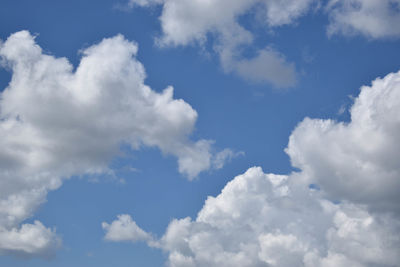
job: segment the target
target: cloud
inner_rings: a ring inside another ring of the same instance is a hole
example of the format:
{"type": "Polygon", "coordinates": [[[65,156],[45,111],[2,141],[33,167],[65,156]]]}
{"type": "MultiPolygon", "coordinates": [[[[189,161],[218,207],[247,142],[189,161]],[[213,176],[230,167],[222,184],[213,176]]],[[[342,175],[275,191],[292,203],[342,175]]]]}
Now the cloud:
{"type": "Polygon", "coordinates": [[[40,223],[19,225],[26,219],[32,215],[39,205],[45,202],[47,192],[58,188],[67,177],[85,175],[112,174],[112,170],[108,168],[109,161],[116,156],[123,156],[120,147],[128,145],[133,149],[138,149],[142,146],[158,147],[164,154],[172,155],[178,158],[179,171],[190,179],[195,178],[200,172],[210,169],[215,164],[210,140],[191,141],[189,137],[194,128],[197,117],[196,111],[188,104],[182,100],[173,98],[173,88],[169,87],[159,94],[143,83],[146,77],[143,65],[135,59],[138,49],[136,44],[127,40],[121,35],[106,39],[84,50],[82,58],[76,70],[66,59],[44,54],[29,32],[23,31],[11,35],[6,41],[0,44],[0,55],[2,64],[12,72],[12,78],[7,88],[1,92],[0,105],[0,204],[0,252],[9,251],[30,254],[39,254],[51,248],[56,239],[54,231],[47,229],[40,223]]]}
{"type": "Polygon", "coordinates": [[[156,4],[161,4],[163,0],[129,0],[128,4],[127,4],[129,8],[132,8],[136,6],[143,7],[147,7],[156,4]]]}
{"type": "Polygon", "coordinates": [[[368,205],[370,209],[400,213],[399,209],[400,167],[398,160],[400,156],[400,145],[398,141],[400,136],[400,122],[398,114],[400,114],[400,71],[375,80],[371,86],[363,86],[360,93],[350,111],[351,115],[351,121],[346,123],[329,120],[306,119],[298,125],[290,137],[289,144],[286,150],[290,157],[293,166],[301,169],[307,182],[319,185],[331,200],[345,199],[355,203],[368,205]]]}
{"type": "Polygon", "coordinates": [[[119,215],[117,220],[113,221],[111,225],[104,222],[101,227],[107,232],[105,239],[109,241],[130,241],[135,242],[140,241],[151,242],[153,238],[150,234],[147,233],[139,227],[137,225],[132,219],[129,215],[123,214],[124,215],[119,215]]]}
{"type": "Polygon", "coordinates": [[[263,0],[266,7],[266,20],[268,25],[273,26],[280,26],[289,24],[293,23],[300,17],[306,14],[309,10],[312,4],[318,4],[319,0],[302,0],[298,1],[288,0],[263,0]]]}
{"type": "Polygon", "coordinates": [[[340,266],[345,263],[349,266],[396,266],[400,258],[398,254],[400,243],[398,232],[400,225],[396,219],[388,215],[376,217],[361,207],[347,203],[335,204],[324,199],[318,193],[295,184],[296,174],[292,176],[279,176],[263,173],[260,167],[254,167],[230,181],[217,197],[209,197],[193,222],[189,217],[182,219],[174,219],[158,242],[161,249],[168,253],[168,266],[270,266],[291,267],[296,266],[317,267],[340,266]]]}
{"type": "Polygon", "coordinates": [[[234,66],[236,72],[242,77],[251,81],[260,82],[270,82],[276,85],[283,87],[289,87],[293,86],[296,80],[296,72],[294,64],[286,62],[284,56],[271,48],[267,48],[259,51],[256,57],[249,59],[243,59],[232,64],[229,60],[233,60],[227,58],[228,62],[223,62],[224,67],[228,69],[232,66],[234,66]]]}
{"type": "Polygon", "coordinates": [[[19,256],[25,257],[31,254],[36,254],[43,257],[51,257],[55,252],[61,245],[61,240],[56,236],[55,231],[47,228],[39,221],[36,221],[32,224],[23,224],[20,229],[14,228],[10,230],[1,226],[0,231],[0,253],[8,253],[19,256]]]}
{"type": "Polygon", "coordinates": [[[173,219],[164,234],[158,241],[159,247],[168,254],[168,265],[173,267],[202,266],[294,266],[315,267],[354,266],[358,267],[397,266],[400,261],[400,226],[398,205],[400,192],[399,151],[400,121],[398,116],[400,109],[400,72],[376,79],[371,86],[364,86],[351,109],[351,121],[347,123],[336,122],[331,120],[306,119],[298,125],[292,134],[286,151],[289,155],[294,166],[301,170],[287,175],[267,174],[259,167],[252,167],[228,183],[217,197],[208,197],[196,218],[173,219]]]}
{"type": "Polygon", "coordinates": [[[230,1],[222,0],[208,2],[200,1],[163,0],[163,10],[160,19],[163,32],[162,42],[166,44],[180,45],[184,45],[194,41],[200,41],[205,39],[207,34],[214,31],[221,33],[225,37],[229,37],[233,38],[235,34],[239,34],[237,40],[242,42],[251,41],[252,34],[240,25],[238,18],[248,12],[254,12],[250,9],[257,7],[260,13],[258,14],[263,20],[264,25],[273,27],[293,23],[297,18],[306,13],[313,0],[302,0],[300,1],[288,0],[283,3],[282,1],[250,0],[243,1],[239,0],[230,1]]]}
{"type": "Polygon", "coordinates": [[[224,149],[216,154],[213,161],[213,165],[214,169],[219,169],[223,168],[224,164],[239,156],[242,156],[246,153],[242,152],[235,152],[230,149],[224,149]]]}
{"type": "Polygon", "coordinates": [[[327,10],[330,16],[330,24],[328,28],[328,32],[330,35],[340,33],[347,35],[361,34],[367,37],[375,39],[379,38],[398,37],[400,36],[400,28],[395,26],[400,24],[400,0],[395,0],[330,0],[327,6],[327,10]]]}
{"type": "Polygon", "coordinates": [[[125,8],[144,7],[150,7],[156,5],[162,5],[162,11],[159,18],[162,31],[161,36],[156,40],[159,46],[175,46],[198,45],[203,46],[209,39],[214,51],[219,58],[223,70],[227,73],[234,73],[246,80],[258,83],[269,83],[278,88],[286,88],[296,86],[298,75],[295,64],[287,60],[283,54],[271,46],[259,47],[254,43],[258,35],[255,30],[248,29],[241,21],[242,16],[250,14],[257,26],[263,28],[267,31],[272,31],[285,25],[293,24],[312,9],[319,11],[324,10],[330,21],[327,30],[328,35],[339,34],[349,35],[360,34],[374,39],[400,36],[400,29],[392,25],[400,25],[400,0],[332,0],[324,2],[316,0],[224,0],[207,1],[195,0],[191,1],[181,0],[130,0],[125,8]],[[252,56],[245,56],[248,50],[252,51],[252,56]]]}
{"type": "Polygon", "coordinates": [[[282,54],[270,47],[256,48],[255,56],[248,58],[244,56],[243,48],[254,47],[254,34],[239,23],[239,18],[247,13],[252,13],[257,18],[257,22],[267,28],[275,27],[290,24],[307,12],[314,0],[289,0],[285,1],[257,0],[240,0],[196,1],[172,0],[148,1],[130,0],[129,7],[139,6],[162,5],[162,13],[160,18],[162,34],[157,43],[162,46],[175,46],[197,44],[202,45],[212,36],[215,51],[219,57],[224,71],[233,72],[248,80],[258,82],[268,82],[277,87],[292,87],[296,82],[296,70],[293,63],[288,62],[282,54]]]}

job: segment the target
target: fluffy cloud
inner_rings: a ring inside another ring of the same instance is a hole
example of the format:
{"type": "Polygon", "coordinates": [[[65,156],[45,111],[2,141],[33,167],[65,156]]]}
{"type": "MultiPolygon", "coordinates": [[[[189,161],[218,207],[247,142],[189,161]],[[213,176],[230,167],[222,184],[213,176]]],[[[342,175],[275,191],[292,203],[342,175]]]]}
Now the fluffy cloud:
{"type": "Polygon", "coordinates": [[[138,49],[136,44],[128,41],[121,35],[103,40],[99,43],[84,50],[80,64],[75,70],[66,58],[58,58],[44,54],[29,32],[21,31],[10,36],[4,43],[0,43],[0,55],[2,64],[12,72],[12,79],[7,88],[0,95],[0,251],[12,251],[29,254],[42,254],[55,243],[59,244],[53,230],[46,229],[40,222],[19,225],[27,218],[44,202],[48,191],[58,188],[64,179],[76,175],[91,175],[113,173],[108,167],[109,162],[115,155],[121,155],[120,147],[127,145],[137,150],[142,146],[158,147],[163,153],[178,157],[179,171],[190,179],[213,166],[217,160],[219,166],[224,163],[217,157],[213,155],[211,146],[212,142],[207,140],[191,141],[189,136],[193,130],[198,114],[190,105],[179,99],[173,99],[173,88],[169,87],[159,94],[144,84],[145,74],[144,66],[134,58],[138,49]]]}
{"type": "Polygon", "coordinates": [[[394,25],[400,25],[400,0],[330,0],[327,6],[327,9],[330,14],[331,23],[328,28],[328,34],[342,33],[348,35],[357,34],[359,33],[371,38],[397,37],[400,36],[400,28],[394,25]]]}
{"type": "MultiPolygon", "coordinates": [[[[230,181],[217,197],[209,197],[194,221],[189,218],[175,219],[171,222],[164,235],[156,244],[168,254],[168,266],[278,266],[283,267],[304,266],[308,267],[349,266],[397,266],[400,259],[398,252],[400,247],[399,222],[391,216],[374,216],[361,207],[346,203],[334,204],[321,198],[320,192],[305,188],[294,183],[297,173],[289,177],[263,173],[260,167],[254,167],[230,181]]],[[[120,218],[111,224],[119,224],[120,218]]]]}
{"type": "Polygon", "coordinates": [[[196,0],[192,1],[178,0],[161,0],[157,1],[147,0],[131,0],[128,6],[149,6],[153,4],[163,4],[162,13],[160,17],[162,31],[162,35],[158,41],[159,45],[167,45],[176,46],[196,43],[203,44],[209,36],[214,36],[214,49],[219,56],[223,69],[227,72],[234,72],[246,79],[258,82],[269,82],[278,87],[289,87],[294,85],[296,81],[296,71],[294,65],[288,62],[282,54],[270,47],[259,49],[251,59],[243,57],[243,47],[252,47],[254,38],[253,34],[239,23],[239,17],[249,12],[254,13],[258,20],[267,27],[275,27],[290,24],[307,11],[314,0],[288,0],[284,1],[272,0],[228,0],[206,1],[196,0]]]}
{"type": "Polygon", "coordinates": [[[398,141],[400,136],[400,72],[390,74],[382,79],[378,78],[369,86],[362,87],[359,95],[351,109],[351,121],[347,123],[338,122],[327,120],[306,119],[298,125],[292,134],[286,151],[290,156],[293,166],[301,169],[307,182],[318,184],[332,201],[344,199],[361,204],[365,204],[372,209],[389,211],[399,213],[399,209],[400,169],[399,161],[400,155],[400,145],[398,141]]]}
{"type": "MultiPolygon", "coordinates": [[[[296,1],[292,0],[282,1],[277,0],[273,1],[269,0],[248,0],[244,1],[238,0],[230,1],[226,0],[210,1],[205,1],[197,0],[193,1],[173,0],[164,0],[162,14],[160,18],[162,24],[163,36],[161,41],[164,43],[171,43],[175,45],[183,45],[197,40],[200,41],[205,39],[207,34],[214,31],[218,32],[225,37],[235,38],[234,35],[237,35],[235,42],[242,41],[250,41],[252,37],[251,33],[243,28],[238,22],[238,18],[248,12],[254,12],[250,9],[257,7],[259,14],[257,14],[264,22],[268,26],[280,26],[291,23],[306,12],[313,0],[306,0],[296,1]]],[[[235,39],[230,39],[229,42],[235,39]]]]}
{"type": "Polygon", "coordinates": [[[201,266],[294,266],[315,267],[354,266],[358,267],[399,266],[400,258],[400,226],[398,205],[400,189],[399,152],[400,121],[398,115],[400,111],[400,72],[375,80],[372,85],[363,87],[351,110],[351,122],[343,123],[328,120],[306,119],[300,123],[291,135],[287,151],[294,166],[302,170],[288,175],[266,174],[258,167],[251,168],[228,183],[218,196],[208,198],[196,218],[174,219],[156,245],[168,253],[168,265],[176,267],[201,266]]]}
{"type": "Polygon", "coordinates": [[[160,46],[176,46],[198,44],[203,45],[208,39],[213,40],[213,49],[219,57],[223,71],[232,72],[247,80],[255,82],[267,82],[277,87],[291,87],[296,84],[297,74],[295,65],[287,60],[283,54],[270,46],[256,47],[254,39],[258,36],[240,23],[240,18],[244,15],[252,14],[256,23],[268,30],[273,30],[280,26],[292,24],[300,17],[306,14],[314,5],[317,11],[323,2],[325,13],[331,18],[327,29],[328,35],[339,34],[349,35],[359,33],[371,38],[399,37],[400,33],[400,28],[392,25],[400,25],[400,0],[331,0],[326,2],[317,0],[221,0],[209,1],[195,0],[191,1],[181,0],[130,0],[127,8],[142,7],[148,7],[154,5],[162,5],[162,12],[160,18],[162,33],[157,41],[160,46]],[[244,51],[248,48],[254,52],[252,57],[246,57],[244,51]]]}
{"type": "Polygon", "coordinates": [[[111,225],[104,222],[101,227],[107,232],[105,239],[111,241],[132,241],[134,242],[139,241],[143,241],[150,242],[152,239],[151,235],[142,230],[132,219],[129,215],[124,214],[118,216],[118,220],[114,221],[111,225]]]}
{"type": "Polygon", "coordinates": [[[30,254],[34,254],[39,255],[43,257],[50,257],[54,254],[56,249],[60,247],[62,241],[56,236],[55,231],[47,228],[41,223],[38,221],[36,221],[32,224],[23,224],[20,229],[14,228],[10,230],[4,228],[0,228],[0,251],[3,253],[8,253],[25,257],[30,254]]]}

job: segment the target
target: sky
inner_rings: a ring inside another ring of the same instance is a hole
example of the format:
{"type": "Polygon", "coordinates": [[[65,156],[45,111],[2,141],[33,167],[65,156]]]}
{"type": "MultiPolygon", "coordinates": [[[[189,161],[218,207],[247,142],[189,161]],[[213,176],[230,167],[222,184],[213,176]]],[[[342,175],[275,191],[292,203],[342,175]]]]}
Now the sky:
{"type": "Polygon", "coordinates": [[[400,41],[400,0],[103,0],[94,1],[26,0],[1,0],[0,8],[0,266],[46,267],[167,266],[175,267],[210,266],[399,267],[400,258],[400,41]]]}

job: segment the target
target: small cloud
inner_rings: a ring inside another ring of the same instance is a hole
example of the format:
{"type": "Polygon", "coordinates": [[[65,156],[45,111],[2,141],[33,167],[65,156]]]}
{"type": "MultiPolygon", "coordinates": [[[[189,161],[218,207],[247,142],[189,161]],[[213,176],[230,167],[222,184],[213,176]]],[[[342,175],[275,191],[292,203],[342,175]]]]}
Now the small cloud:
{"type": "Polygon", "coordinates": [[[346,111],[347,109],[345,104],[341,105],[337,113],[339,115],[343,115],[346,111]]]}
{"type": "Polygon", "coordinates": [[[223,168],[224,165],[229,162],[233,159],[240,156],[244,156],[245,154],[245,153],[241,151],[239,152],[235,152],[230,149],[225,149],[215,155],[213,159],[213,168],[218,170],[219,169],[223,168]]]}
{"type": "Polygon", "coordinates": [[[151,233],[149,233],[140,228],[136,223],[131,217],[131,216],[126,214],[122,214],[117,216],[117,220],[115,220],[110,224],[103,222],[101,227],[105,230],[105,235],[104,240],[109,241],[116,242],[127,241],[135,243],[136,242],[146,242],[150,246],[156,246],[157,242],[151,233]]]}

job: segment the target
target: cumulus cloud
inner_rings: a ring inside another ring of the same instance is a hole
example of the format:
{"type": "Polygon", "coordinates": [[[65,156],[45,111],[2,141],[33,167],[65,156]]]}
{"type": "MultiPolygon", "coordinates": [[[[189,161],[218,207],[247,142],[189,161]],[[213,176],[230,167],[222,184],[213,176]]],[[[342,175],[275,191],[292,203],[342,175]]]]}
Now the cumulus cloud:
{"type": "Polygon", "coordinates": [[[375,38],[400,37],[400,28],[394,25],[400,25],[400,0],[330,0],[327,6],[327,11],[329,12],[331,21],[328,29],[328,33],[331,34],[341,33],[346,35],[361,34],[371,38],[375,38]]]}
{"type": "Polygon", "coordinates": [[[352,120],[348,123],[338,122],[331,120],[320,120],[307,118],[299,124],[292,134],[286,151],[289,155],[293,165],[303,171],[305,179],[310,183],[318,184],[331,200],[344,199],[357,203],[367,205],[372,209],[389,211],[399,213],[399,209],[400,169],[399,161],[400,155],[400,145],[398,141],[400,136],[400,71],[375,80],[371,86],[363,86],[360,93],[350,111],[352,120]]]}
{"type": "Polygon", "coordinates": [[[376,217],[361,207],[348,203],[334,204],[321,198],[320,192],[305,188],[295,183],[298,173],[291,176],[279,176],[264,173],[259,167],[254,167],[230,181],[217,197],[209,197],[193,222],[192,218],[174,219],[158,242],[160,248],[168,253],[168,266],[269,266],[289,267],[298,266],[315,267],[327,266],[398,266],[400,239],[398,232],[400,228],[399,221],[388,215],[376,217]]]}
{"type": "Polygon", "coordinates": [[[103,223],[102,227],[107,233],[104,239],[111,241],[130,241],[134,242],[141,241],[149,242],[153,239],[151,235],[147,233],[139,227],[137,225],[132,219],[129,215],[123,214],[124,215],[119,215],[117,220],[112,222],[111,224],[103,223]]]}
{"type": "Polygon", "coordinates": [[[0,251],[16,251],[28,254],[40,254],[48,248],[52,248],[56,238],[53,230],[49,230],[40,223],[19,225],[26,219],[31,216],[38,206],[45,201],[47,192],[58,188],[64,179],[76,175],[91,175],[113,173],[107,165],[114,156],[121,156],[120,147],[128,145],[133,149],[138,149],[142,146],[158,147],[163,153],[178,157],[179,172],[192,179],[215,164],[210,140],[191,141],[189,136],[193,130],[197,117],[196,111],[188,104],[182,100],[173,98],[173,88],[169,87],[159,94],[144,84],[145,72],[143,65],[135,59],[138,48],[136,44],[125,39],[120,35],[105,39],[83,51],[83,56],[78,67],[74,69],[67,59],[44,54],[32,35],[25,30],[11,35],[6,41],[0,44],[0,55],[2,64],[12,72],[12,78],[7,88],[1,92],[0,107],[0,251]]]}
{"type": "Polygon", "coordinates": [[[298,74],[295,65],[276,49],[268,45],[264,47],[257,47],[254,41],[257,37],[257,33],[246,28],[244,24],[240,22],[240,18],[245,15],[251,14],[256,23],[268,31],[273,31],[279,27],[295,23],[297,19],[306,14],[315,6],[315,10],[324,10],[330,20],[327,30],[328,35],[339,34],[350,35],[361,34],[370,38],[377,38],[396,37],[400,36],[400,28],[393,25],[400,25],[400,0],[332,0],[328,1],[310,0],[221,0],[209,1],[195,0],[191,1],[181,0],[130,0],[127,5],[128,8],[141,7],[147,7],[158,5],[162,5],[162,12],[159,19],[161,24],[162,33],[156,42],[161,46],[169,46],[202,45],[211,39],[214,52],[218,55],[223,70],[228,73],[234,73],[246,80],[254,82],[266,82],[280,88],[293,87],[296,83],[298,74]],[[245,56],[246,48],[254,52],[252,56],[245,56]],[[320,9],[320,5],[325,7],[320,9]]]}
{"type": "Polygon", "coordinates": [[[61,245],[61,241],[56,235],[54,230],[46,228],[41,222],[36,221],[32,224],[24,224],[19,228],[13,228],[10,230],[1,226],[0,231],[0,253],[8,253],[24,257],[28,256],[30,254],[34,254],[39,255],[43,257],[52,257],[55,252],[61,245]]]}
{"type": "Polygon", "coordinates": [[[262,25],[269,28],[290,24],[307,12],[314,0],[289,0],[285,1],[271,0],[228,0],[206,1],[162,0],[158,1],[150,0],[130,0],[129,7],[139,6],[162,5],[162,12],[160,19],[162,30],[162,35],[157,42],[162,46],[174,46],[194,44],[202,44],[212,35],[214,40],[214,50],[219,56],[224,72],[234,72],[246,79],[257,82],[268,82],[278,87],[290,87],[296,83],[296,70],[293,64],[287,61],[282,54],[270,47],[258,49],[253,57],[247,58],[243,56],[243,48],[254,46],[254,34],[239,23],[239,18],[248,12],[252,12],[262,25]]]}
{"type": "Polygon", "coordinates": [[[292,134],[286,151],[291,158],[292,164],[301,170],[287,175],[265,174],[260,167],[254,167],[230,181],[217,197],[209,197],[195,219],[187,218],[172,220],[165,233],[158,241],[158,246],[167,253],[169,266],[268,266],[291,267],[296,266],[315,267],[350,266],[360,267],[399,266],[400,258],[400,226],[398,205],[400,192],[399,151],[400,121],[398,116],[400,109],[400,72],[376,79],[371,86],[363,86],[351,110],[351,122],[344,123],[328,120],[306,119],[298,125],[292,134]]]}

